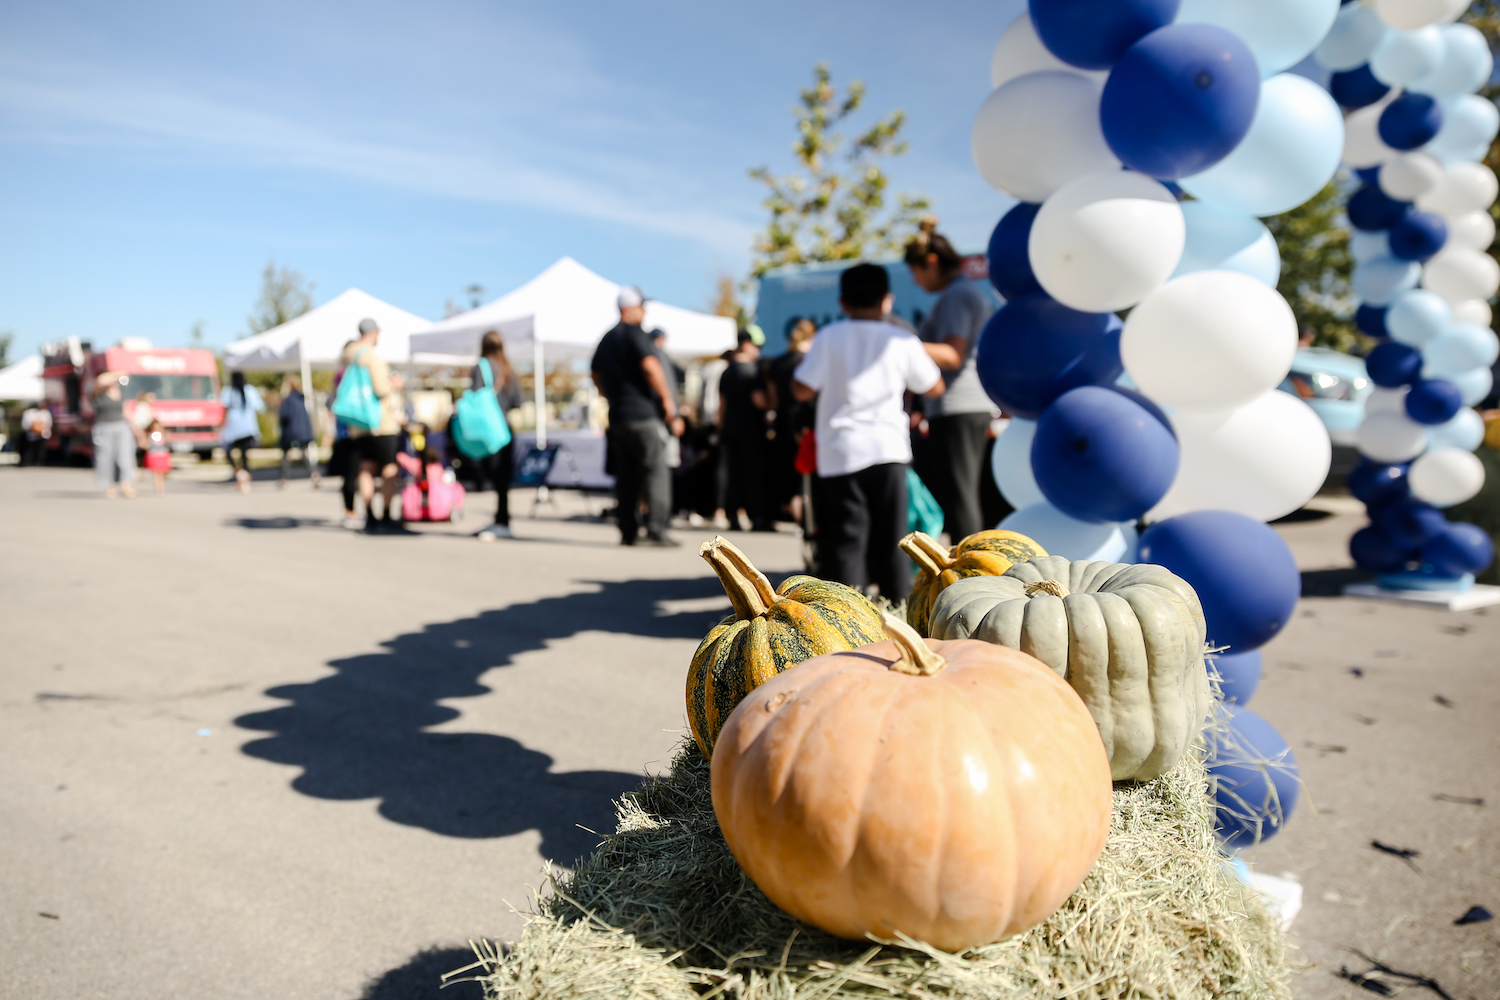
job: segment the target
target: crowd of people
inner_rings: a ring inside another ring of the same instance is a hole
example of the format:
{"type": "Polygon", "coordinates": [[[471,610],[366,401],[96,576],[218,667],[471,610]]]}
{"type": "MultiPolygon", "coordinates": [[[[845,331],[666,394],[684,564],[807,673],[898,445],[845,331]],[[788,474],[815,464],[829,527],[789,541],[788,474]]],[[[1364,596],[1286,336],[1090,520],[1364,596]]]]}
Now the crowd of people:
{"type": "MultiPolygon", "coordinates": [[[[788,323],[786,353],[763,358],[764,334],[754,325],[739,330],[736,346],[701,369],[701,391],[686,393],[685,372],[666,354],[664,333],[645,329],[646,298],[631,286],[618,296],[619,322],[600,339],[590,365],[593,380],[608,405],[606,469],[615,479],[614,519],[624,546],[673,547],[672,519],[723,530],[776,531],[777,521],[798,524],[814,537],[813,568],[823,576],[899,599],[909,586],[910,566],[896,546],[907,530],[911,470],[937,500],[949,535],[960,538],[995,520],[981,500],[993,409],[974,368],[974,349],[994,305],[982,286],[963,275],[962,258],[928,220],[906,246],[905,263],[917,285],[938,298],[915,330],[894,314],[889,275],[882,265],[858,263],[840,274],[840,305],[845,318],[819,329],[807,318],[788,323]]],[[[334,380],[332,446],[326,473],[342,478],[343,527],[375,533],[402,531],[412,502],[426,503],[455,464],[498,495],[495,515],[474,535],[483,542],[512,537],[507,489],[513,477],[517,447],[506,416],[522,405],[521,385],[498,332],[485,333],[468,380],[471,396],[489,397],[503,427],[490,446],[461,447],[455,424],[432,432],[412,418],[402,379],[378,353],[379,325],[366,318],[343,350],[334,380]],[[397,504],[404,482],[419,488],[397,504]]],[[[172,463],[168,442],[144,392],[127,413],[119,375],[108,371],[97,376],[91,400],[96,477],[106,495],[134,496],[137,455],[161,492],[172,463]]],[[[237,370],[219,394],[224,414],[219,436],[238,490],[251,489],[250,450],[257,445],[267,398],[237,370]]],[[[285,487],[296,452],[315,488],[319,485],[318,438],[300,380],[288,375],[272,400],[280,427],[280,485],[285,487]]],[[[50,412],[37,406],[22,415],[23,462],[37,462],[50,431],[50,412]]]]}

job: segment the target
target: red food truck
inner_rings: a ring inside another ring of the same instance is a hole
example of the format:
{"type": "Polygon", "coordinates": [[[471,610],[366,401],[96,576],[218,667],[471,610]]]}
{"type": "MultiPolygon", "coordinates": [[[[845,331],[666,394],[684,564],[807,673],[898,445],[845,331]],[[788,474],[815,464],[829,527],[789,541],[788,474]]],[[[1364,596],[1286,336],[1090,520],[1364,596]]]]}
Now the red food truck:
{"type": "Polygon", "coordinates": [[[162,423],[173,451],[200,453],[205,456],[218,444],[218,428],[223,419],[215,356],[206,349],[155,348],[141,338],[126,338],[116,346],[96,350],[89,342],[71,338],[42,346],[44,401],[53,414],[53,431],[49,444],[59,462],[91,456],[93,409],[90,402],[96,376],[105,371],[122,372],[121,384],[127,418],[135,419],[139,397],[148,392],[156,396],[150,403],[152,415],[162,423]]]}

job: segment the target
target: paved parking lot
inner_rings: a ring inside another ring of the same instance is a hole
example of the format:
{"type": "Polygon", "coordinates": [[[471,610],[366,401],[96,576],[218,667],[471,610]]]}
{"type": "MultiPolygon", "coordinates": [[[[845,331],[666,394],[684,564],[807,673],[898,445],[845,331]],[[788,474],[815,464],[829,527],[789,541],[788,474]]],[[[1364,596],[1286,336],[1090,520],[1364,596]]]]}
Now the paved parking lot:
{"type": "MultiPolygon", "coordinates": [[[[728,604],[695,549],[705,533],[681,532],[683,550],[626,550],[568,494],[536,520],[517,519],[518,540],[481,546],[464,535],[479,524],[429,526],[411,537],[367,538],[337,529],[337,494],[298,483],[241,497],[217,482],[176,482],[167,497],[107,502],[95,496],[86,470],[0,468],[4,669],[0,684],[0,835],[8,862],[0,868],[0,995],[30,999],[430,998],[432,975],[462,963],[466,938],[514,934],[544,858],[571,860],[611,823],[609,801],[665,760],[683,729],[682,686],[688,655],[728,604]]],[[[1491,998],[1500,979],[1500,938],[1495,921],[1456,928],[1451,922],[1473,903],[1500,911],[1500,843],[1492,816],[1500,802],[1500,610],[1457,615],[1312,595],[1266,652],[1267,676],[1252,706],[1286,733],[1301,761],[1309,793],[1288,831],[1253,855],[1262,871],[1296,873],[1308,899],[1294,930],[1301,997],[1365,996],[1332,973],[1361,949],[1394,967],[1435,976],[1456,1000],[1491,998]],[[1421,851],[1411,865],[1369,847],[1372,839],[1421,851]]],[[[1358,520],[1343,514],[1282,526],[1307,571],[1308,592],[1333,591],[1346,574],[1341,544],[1358,520]]],[[[773,577],[799,568],[792,535],[745,535],[735,538],[773,577]]],[[[512,506],[524,514],[532,498],[518,490],[512,506]]]]}

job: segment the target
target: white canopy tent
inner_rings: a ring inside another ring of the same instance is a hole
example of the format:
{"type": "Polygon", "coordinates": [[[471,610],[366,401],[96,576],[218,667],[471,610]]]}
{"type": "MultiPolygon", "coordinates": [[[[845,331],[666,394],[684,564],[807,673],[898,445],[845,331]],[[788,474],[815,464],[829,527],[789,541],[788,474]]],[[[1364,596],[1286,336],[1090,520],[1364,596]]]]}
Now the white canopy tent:
{"type": "Polygon", "coordinates": [[[358,337],[357,325],[363,318],[372,318],[380,325],[381,334],[376,353],[391,363],[406,363],[409,357],[409,339],[412,333],[432,327],[431,321],[407,312],[357,289],[351,288],[322,305],[281,325],[251,337],[230,343],[223,351],[225,367],[234,370],[282,371],[289,372],[314,368],[324,370],[336,367],[345,343],[358,337]]]}
{"type": "MultiPolygon", "coordinates": [[[[480,338],[490,329],[500,332],[512,357],[532,356],[536,373],[543,372],[546,358],[590,358],[601,337],[618,322],[617,296],[623,286],[607,280],[569,257],[563,257],[523,286],[479,308],[436,323],[410,338],[411,359],[416,363],[469,362],[477,357],[480,338]]],[[[665,331],[667,354],[686,359],[716,355],[735,345],[736,331],[733,319],[698,312],[651,300],[646,306],[645,328],[665,331]]],[[[545,445],[545,409],[543,379],[536,379],[537,445],[545,445]]]]}
{"type": "Polygon", "coordinates": [[[42,371],[44,366],[40,354],[30,356],[16,363],[0,369],[0,400],[34,402],[43,399],[42,371]]]}

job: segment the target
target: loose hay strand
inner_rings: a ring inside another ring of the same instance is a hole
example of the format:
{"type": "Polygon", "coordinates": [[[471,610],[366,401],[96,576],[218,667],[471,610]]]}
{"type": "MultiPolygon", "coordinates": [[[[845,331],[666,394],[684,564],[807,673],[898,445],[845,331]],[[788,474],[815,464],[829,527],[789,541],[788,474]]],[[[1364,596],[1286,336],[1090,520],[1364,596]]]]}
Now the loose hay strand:
{"type": "Polygon", "coordinates": [[[1227,872],[1214,838],[1204,762],[1192,753],[1170,773],[1148,783],[1116,786],[1110,840],[1082,887],[1045,923],[1012,939],[956,956],[909,939],[874,944],[845,941],[798,922],[772,904],[741,872],[722,838],[710,802],[709,765],[689,738],[669,770],[619,802],[619,827],[574,873],[547,877],[552,889],[528,918],[521,939],[502,953],[477,949],[486,996],[492,1000],[682,1000],[722,996],[739,1000],[850,1000],[892,995],[917,1000],[1055,998],[1143,1000],[1285,1000],[1289,996],[1281,933],[1252,891],[1227,872]]]}

